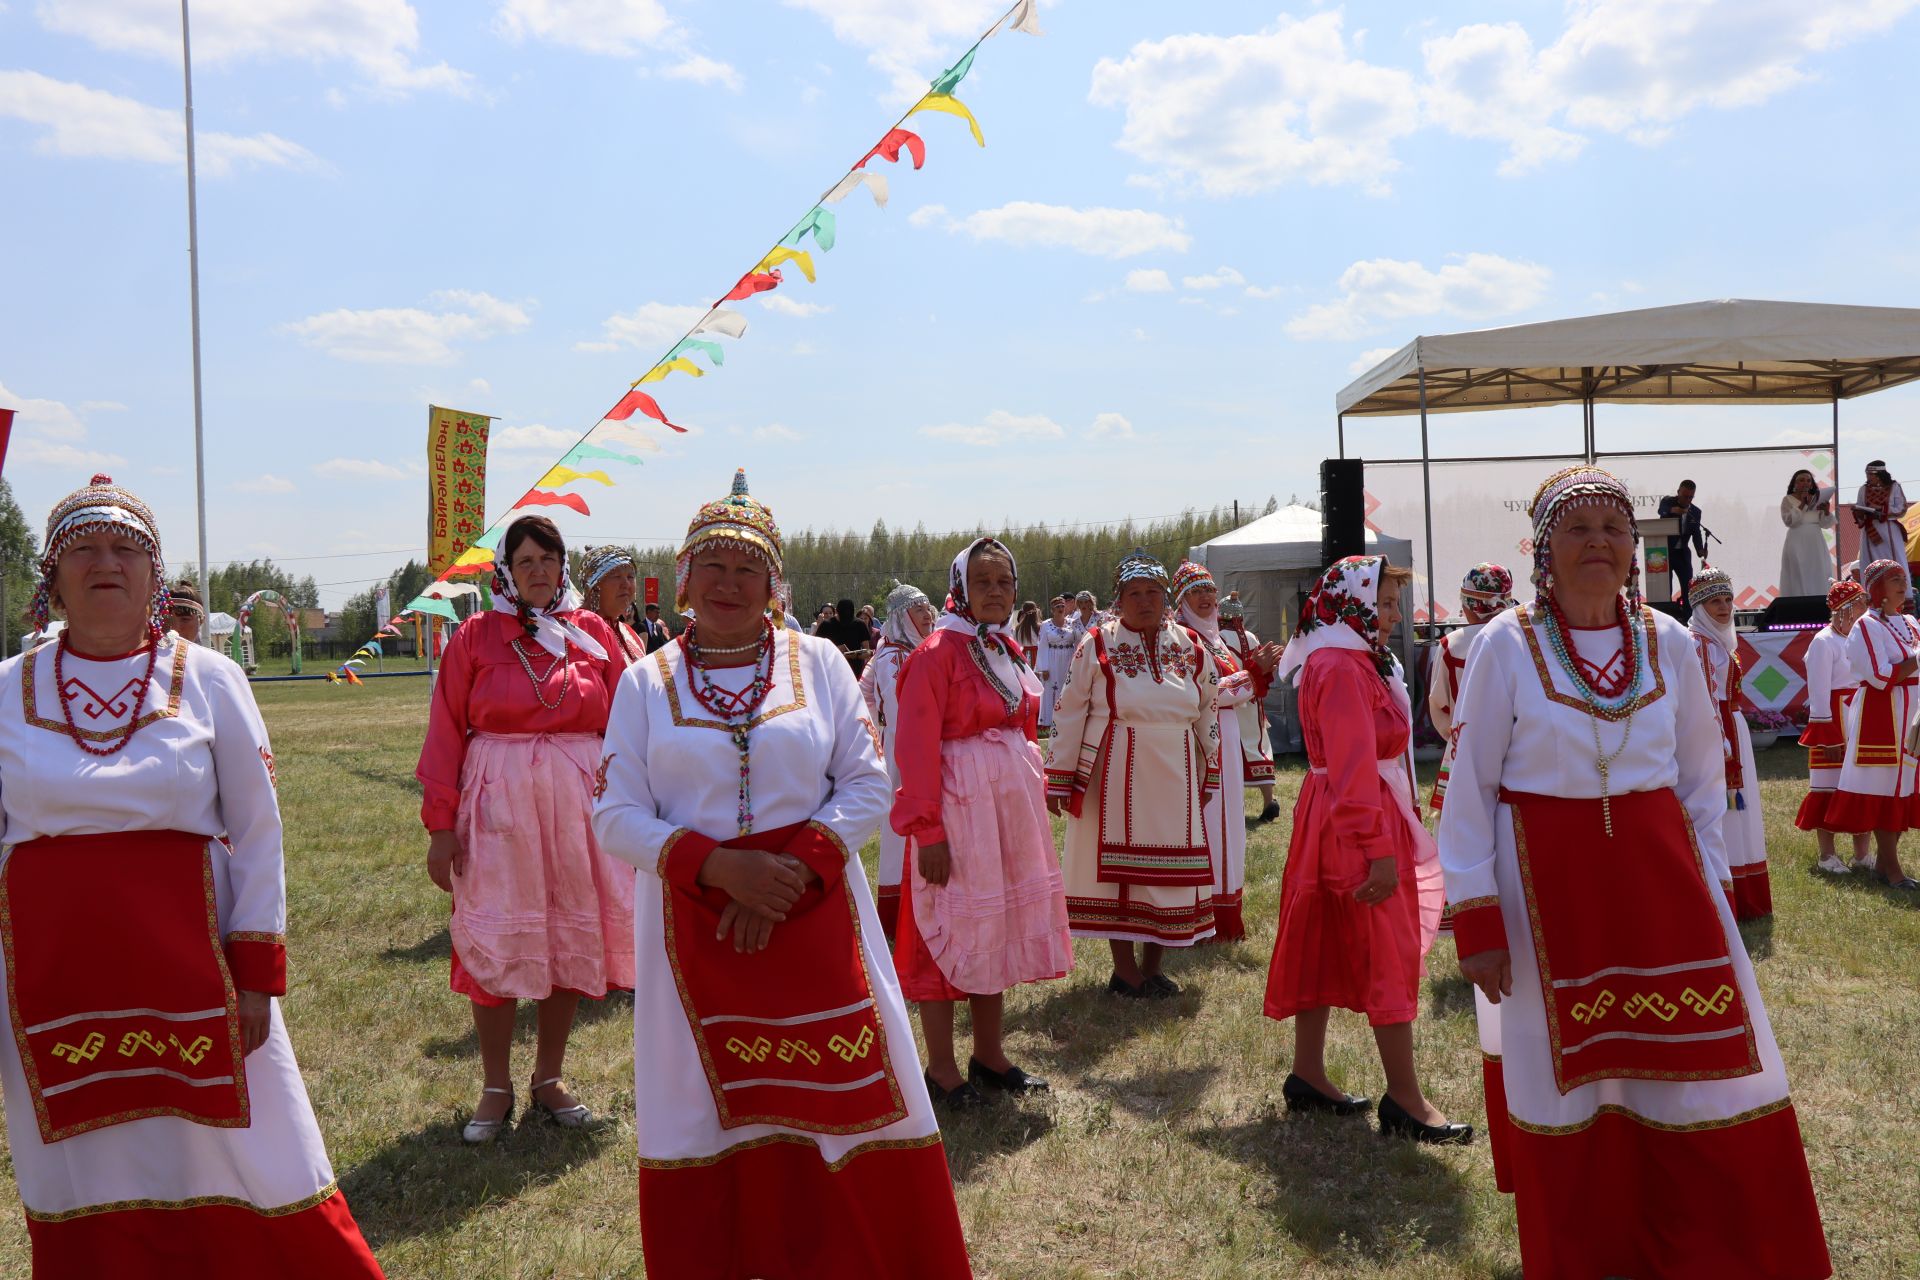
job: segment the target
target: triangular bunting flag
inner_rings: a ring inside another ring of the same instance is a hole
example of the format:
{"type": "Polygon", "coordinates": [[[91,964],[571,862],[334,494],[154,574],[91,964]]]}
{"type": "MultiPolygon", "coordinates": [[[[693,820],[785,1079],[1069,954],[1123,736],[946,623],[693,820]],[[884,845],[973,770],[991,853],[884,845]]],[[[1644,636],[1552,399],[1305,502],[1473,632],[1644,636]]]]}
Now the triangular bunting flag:
{"type": "Polygon", "coordinates": [[[975,55],[975,50],[969,50],[960,61],[932,81],[929,92],[934,95],[950,96],[970,71],[975,55]]]}
{"type": "Polygon", "coordinates": [[[747,318],[741,313],[715,307],[695,326],[694,333],[713,332],[730,338],[739,339],[745,335],[748,325],[747,318]]]}
{"type": "Polygon", "coordinates": [[[677,431],[684,433],[686,429],[670,421],[652,396],[637,390],[630,390],[613,409],[607,413],[604,421],[626,421],[637,411],[677,431]]]}
{"type": "Polygon", "coordinates": [[[898,163],[903,147],[911,155],[913,169],[919,170],[924,166],[926,154],[925,144],[919,135],[907,130],[898,128],[891,130],[854,168],[863,169],[876,155],[890,162],[898,163]]]}
{"type": "Polygon", "coordinates": [[[840,202],[863,184],[868,188],[877,206],[884,209],[889,200],[889,189],[887,180],[884,174],[859,169],[844,176],[823,198],[822,203],[830,204],[840,202]]]}
{"type": "Polygon", "coordinates": [[[957,116],[966,120],[977,144],[984,147],[984,137],[976,119],[968,108],[956,98],[943,94],[929,93],[907,112],[909,116],[923,110],[933,110],[957,116]]]}
{"type": "Polygon", "coordinates": [[[557,465],[552,468],[536,483],[536,487],[546,486],[556,488],[580,480],[595,480],[610,487],[615,483],[602,471],[581,472],[564,465],[557,465]]]}
{"type": "Polygon", "coordinates": [[[715,367],[723,366],[725,361],[725,351],[718,343],[693,337],[689,337],[682,340],[669,354],[668,359],[678,358],[689,350],[697,350],[706,355],[715,367]]]}
{"type": "Polygon", "coordinates": [[[830,211],[817,205],[782,239],[797,246],[808,233],[812,234],[818,247],[824,251],[830,251],[834,248],[836,237],[836,216],[830,211]]]}
{"type": "Polygon", "coordinates": [[[755,272],[769,272],[786,262],[791,261],[797,265],[810,283],[818,282],[812,257],[806,251],[782,245],[777,246],[768,253],[755,268],[755,272]]]}
{"type": "Polygon", "coordinates": [[[730,292],[723,297],[721,301],[733,301],[748,298],[758,293],[773,290],[782,282],[782,275],[777,271],[769,272],[750,272],[741,278],[730,292]]]}

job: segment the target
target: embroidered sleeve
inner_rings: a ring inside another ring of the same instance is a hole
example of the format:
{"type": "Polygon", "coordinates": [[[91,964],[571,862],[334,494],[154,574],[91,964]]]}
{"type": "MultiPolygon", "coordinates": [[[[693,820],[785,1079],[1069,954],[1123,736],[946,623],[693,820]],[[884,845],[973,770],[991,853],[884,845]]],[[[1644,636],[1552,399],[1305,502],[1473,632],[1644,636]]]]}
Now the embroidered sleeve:
{"type": "Polygon", "coordinates": [[[1100,677],[1092,643],[1083,641],[1077,647],[1070,662],[1067,678],[1057,698],[1054,710],[1053,733],[1048,745],[1045,778],[1049,797],[1068,800],[1077,789],[1083,790],[1090,773],[1081,775],[1081,761],[1094,700],[1093,687],[1100,677]]]}

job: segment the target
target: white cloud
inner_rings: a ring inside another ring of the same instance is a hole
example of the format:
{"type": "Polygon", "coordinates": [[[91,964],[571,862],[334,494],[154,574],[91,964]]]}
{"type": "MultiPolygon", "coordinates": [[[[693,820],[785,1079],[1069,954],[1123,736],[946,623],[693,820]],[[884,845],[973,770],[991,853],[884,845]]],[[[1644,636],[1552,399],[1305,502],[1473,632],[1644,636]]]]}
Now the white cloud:
{"type": "MultiPolygon", "coordinates": [[[[418,14],[408,0],[195,0],[192,10],[194,63],[213,66],[250,59],[301,58],[317,64],[340,61],[351,63],[373,88],[392,93],[434,89],[464,95],[471,91],[473,77],[442,62],[424,67],[412,61],[420,43],[418,14]]],[[[180,55],[180,6],[172,0],[40,0],[35,11],[47,29],[79,37],[104,50],[142,54],[176,63],[180,55]]]]}
{"type": "Polygon", "coordinates": [[[491,395],[492,389],[487,379],[475,377],[468,384],[468,389],[480,395],[491,395]]]}
{"type": "Polygon", "coordinates": [[[928,206],[915,212],[909,222],[918,227],[943,224],[948,232],[962,232],[979,241],[995,241],[1021,247],[1066,249],[1094,256],[1119,259],[1159,250],[1186,252],[1192,240],[1180,219],[1142,209],[1080,208],[1021,201],[951,219],[940,206],[928,206]]]}
{"type": "Polygon", "coordinates": [[[729,64],[701,55],[688,55],[684,59],[661,70],[659,74],[666,78],[683,80],[702,85],[717,84],[738,93],[743,87],[743,79],[737,70],[729,64]]]}
{"type": "Polygon", "coordinates": [[[335,479],[384,480],[388,481],[409,479],[410,474],[407,470],[383,461],[366,459],[333,458],[315,465],[313,469],[317,474],[335,479]]]}
{"type": "Polygon", "coordinates": [[[609,352],[629,347],[650,352],[676,342],[706,315],[710,308],[694,305],[684,306],[649,301],[629,312],[612,315],[603,322],[603,335],[600,341],[575,343],[575,349],[588,352],[609,352]]]}
{"type": "Polygon", "coordinates": [[[979,447],[995,447],[1004,443],[1019,440],[1063,438],[1066,433],[1060,425],[1044,415],[1017,415],[1005,410],[993,410],[982,422],[974,424],[954,423],[923,427],[918,433],[930,439],[943,440],[979,447]]]}
{"type": "Polygon", "coordinates": [[[1172,291],[1173,286],[1167,272],[1161,269],[1142,269],[1129,272],[1125,280],[1124,286],[1127,291],[1139,293],[1159,293],[1172,291]]]}
{"type": "Polygon", "coordinates": [[[1136,431],[1128,418],[1116,412],[1105,412],[1098,415],[1084,433],[1084,437],[1089,440],[1120,439],[1133,439],[1136,431]]]}
{"type": "MultiPolygon", "coordinates": [[[[57,80],[32,71],[0,71],[0,118],[9,117],[47,128],[34,145],[42,153],[184,166],[184,124],[180,113],[75,83],[57,80]]],[[[316,167],[320,162],[305,148],[271,133],[243,135],[201,130],[196,135],[198,172],[207,177],[223,177],[239,166],[316,167]]]]}
{"type": "Polygon", "coordinates": [[[1397,319],[1446,314],[1481,320],[1530,308],[1544,298],[1551,273],[1546,267],[1493,254],[1471,253],[1434,270],[1411,260],[1374,259],[1353,263],[1338,280],[1343,295],[1335,301],[1313,305],[1286,324],[1287,334],[1298,339],[1349,340],[1362,337],[1397,319]]]}
{"type": "Polygon", "coordinates": [[[868,52],[868,63],[887,76],[903,103],[924,94],[927,81],[945,66],[942,62],[982,33],[1009,6],[1001,0],[783,0],[788,6],[808,11],[828,22],[837,40],[868,52]]]}
{"type": "Polygon", "coordinates": [[[1245,286],[1247,282],[1244,276],[1237,270],[1229,266],[1223,266],[1210,274],[1194,276],[1183,276],[1182,283],[1183,287],[1190,290],[1211,290],[1220,288],[1245,286]]]}
{"type": "Polygon", "coordinates": [[[1244,290],[1247,297],[1264,300],[1271,299],[1281,296],[1290,291],[1290,287],[1285,285],[1278,285],[1268,287],[1249,285],[1244,290]]]}
{"type": "Polygon", "coordinates": [[[531,424],[495,430],[490,435],[490,449],[555,451],[569,449],[580,439],[580,432],[538,424],[531,424]]]}
{"type": "Polygon", "coordinates": [[[283,494],[295,492],[296,486],[288,479],[269,473],[234,482],[231,487],[237,492],[255,494],[283,494]]]}
{"type": "Polygon", "coordinates": [[[796,318],[809,318],[831,311],[831,306],[800,301],[775,292],[767,292],[755,296],[760,305],[771,312],[796,318]]]}
{"type": "Polygon", "coordinates": [[[434,293],[428,300],[439,309],[410,308],[342,309],[311,316],[281,327],[308,345],[338,359],[379,363],[446,364],[458,359],[457,344],[524,330],[531,323],[527,303],[509,303],[482,292],[451,290],[434,293]]]}
{"type": "Polygon", "coordinates": [[[1386,176],[1396,168],[1391,145],[1419,127],[1419,95],[1413,75],[1351,57],[1337,10],[1298,20],[1286,16],[1260,32],[1228,36],[1180,35],[1135,44],[1124,59],[1102,59],[1094,69],[1089,99],[1094,105],[1121,108],[1126,115],[1117,146],[1153,168],[1142,180],[1152,184],[1191,187],[1211,196],[1242,196],[1298,181],[1314,184],[1356,184],[1376,193],[1387,190],[1386,176]]]}
{"type": "Polygon", "coordinates": [[[0,384],[0,405],[16,409],[16,420],[7,455],[7,464],[21,463],[59,468],[69,473],[88,472],[121,465],[126,461],[121,455],[87,448],[88,430],[83,415],[61,401],[25,397],[0,384]]]}
{"type": "Polygon", "coordinates": [[[796,443],[805,439],[803,434],[783,424],[773,423],[754,429],[751,433],[751,438],[757,443],[796,443]]]}
{"type": "Polygon", "coordinates": [[[1349,376],[1357,377],[1363,374],[1394,353],[1399,348],[1389,347],[1379,347],[1363,351],[1348,367],[1349,376]]]}

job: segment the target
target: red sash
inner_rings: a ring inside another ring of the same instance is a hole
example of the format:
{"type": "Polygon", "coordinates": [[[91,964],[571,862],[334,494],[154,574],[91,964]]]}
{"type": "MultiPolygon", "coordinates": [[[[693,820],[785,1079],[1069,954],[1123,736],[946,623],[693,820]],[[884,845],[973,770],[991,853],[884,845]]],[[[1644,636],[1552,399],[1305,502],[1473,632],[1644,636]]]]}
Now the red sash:
{"type": "Polygon", "coordinates": [[[49,1144],[94,1129],[154,1116],[172,1116],[214,1127],[248,1127],[249,1109],[235,991],[223,956],[207,837],[169,830],[45,838],[16,846],[0,879],[0,927],[9,984],[10,1019],[43,1141],[49,1144]]]}
{"type": "Polygon", "coordinates": [[[1516,847],[1545,1003],[1556,1083],[1561,1093],[1602,1078],[1692,1081],[1737,1078],[1761,1071],[1755,1040],[1714,900],[1721,890],[1707,881],[1687,814],[1670,788],[1611,797],[1615,838],[1605,836],[1600,801],[1515,793],[1502,789],[1499,798],[1512,806],[1516,847]]]}
{"type": "MultiPolygon", "coordinates": [[[[713,936],[729,896],[714,887],[695,892],[667,884],[664,911],[667,953],[723,1129],[764,1123],[817,1133],[854,1134],[883,1128],[908,1114],[893,1071],[884,1027],[870,986],[851,887],[843,882],[829,899],[817,883],[809,887],[761,953],[736,953],[731,939],[713,936]]],[[[729,839],[726,845],[775,852],[786,850],[805,823],[729,839]]]]}

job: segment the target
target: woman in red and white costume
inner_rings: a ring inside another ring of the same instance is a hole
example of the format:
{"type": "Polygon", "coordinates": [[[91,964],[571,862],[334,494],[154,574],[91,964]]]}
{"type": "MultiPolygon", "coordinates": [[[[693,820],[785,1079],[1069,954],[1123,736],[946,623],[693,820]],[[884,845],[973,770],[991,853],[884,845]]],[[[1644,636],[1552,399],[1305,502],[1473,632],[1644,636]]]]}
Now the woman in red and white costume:
{"type": "Polygon", "coordinates": [[[1108,940],[1115,965],[1107,990],[1126,998],[1173,997],[1182,989],[1161,971],[1165,948],[1191,946],[1215,933],[1212,860],[1202,819],[1209,791],[1218,789],[1219,727],[1213,704],[1219,677],[1214,659],[1189,633],[1167,621],[1167,572],[1160,562],[1138,548],[1115,571],[1115,609],[1093,623],[1077,649],[1056,710],[1046,769],[1049,811],[1068,816],[1063,862],[1073,936],[1108,940]]]}
{"type": "Polygon", "coordinates": [[[429,834],[428,875],[452,897],[450,988],[470,1001],[483,1070],[482,1096],[461,1136],[472,1145],[496,1140],[512,1118],[516,1102],[510,1063],[518,1000],[537,1002],[537,1043],[527,1099],[530,1113],[565,1128],[583,1128],[592,1116],[561,1080],[564,1056],[580,998],[603,999],[611,988],[631,989],[635,962],[630,946],[634,888],[630,869],[600,853],[591,831],[591,802],[600,743],[625,655],[602,618],[582,608],[569,582],[565,544],[556,527],[543,516],[522,516],[506,528],[493,577],[493,610],[467,618],[446,648],[416,772],[423,787],[422,820],[429,834]]]}
{"type": "Polygon", "coordinates": [[[1851,866],[1837,855],[1834,832],[1827,824],[1827,814],[1846,755],[1846,706],[1860,685],[1847,651],[1851,630],[1868,605],[1865,589],[1854,581],[1832,582],[1827,594],[1830,622],[1811,638],[1805,658],[1809,716],[1807,726],[1798,742],[1808,750],[1809,788],[1795,820],[1799,829],[1815,831],[1819,852],[1818,870],[1841,875],[1872,868],[1871,836],[1867,833],[1853,833],[1854,858],[1851,866]]]}
{"type": "Polygon", "coordinates": [[[918,1003],[927,1046],[929,1088],[937,1102],[961,1108],[984,1101],[979,1089],[1018,1094],[1048,1088],[1047,1083],[1008,1061],[1002,1042],[1003,992],[1016,985],[1062,977],[1073,965],[1062,877],[1046,809],[1043,761],[1037,746],[1037,717],[1044,686],[1027,668],[1007,625],[1016,598],[1017,568],[1010,550],[993,538],[979,538],[958,554],[951,569],[948,605],[931,636],[906,660],[899,681],[899,720],[894,757],[901,781],[893,802],[890,825],[908,838],[910,855],[894,957],[905,997],[918,1003]],[[973,1055],[963,1074],[954,1047],[954,1003],[964,999],[972,1009],[973,1055]]]}
{"type": "MultiPolygon", "coordinates": [[[[896,581],[886,599],[887,613],[874,656],[860,675],[860,689],[871,719],[879,728],[883,755],[894,790],[901,784],[894,743],[898,721],[897,682],[903,660],[931,633],[935,616],[930,600],[919,588],[896,581]]],[[[890,824],[881,825],[876,905],[890,951],[895,938],[900,904],[906,837],[893,831],[890,824]]]]}
{"type": "Polygon", "coordinates": [[[1438,836],[1463,974],[1478,987],[1489,1125],[1498,1186],[1515,1194],[1523,1269],[1530,1280],[1684,1280],[1722,1276],[1758,1280],[1818,1280],[1832,1273],[1785,1074],[1733,915],[1721,829],[1727,809],[1723,747],[1703,675],[1684,626],[1644,606],[1639,594],[1632,495],[1615,476],[1581,465],[1550,475],[1532,501],[1535,604],[1500,615],[1481,633],[1455,717],[1458,746],[1438,836]]]}
{"type": "Polygon", "coordinates": [[[1184,560],[1171,580],[1171,601],[1177,623],[1188,630],[1213,657],[1221,677],[1215,705],[1220,739],[1220,786],[1203,807],[1203,821],[1213,867],[1212,894],[1216,942],[1241,941],[1246,935],[1243,908],[1247,830],[1244,808],[1244,770],[1246,759],[1240,710],[1250,703],[1257,706],[1267,693],[1282,648],[1276,644],[1253,650],[1244,661],[1226,640],[1221,626],[1217,585],[1204,566],[1184,560]]]}
{"type": "Polygon", "coordinates": [[[0,922],[7,970],[0,1003],[10,1027],[0,1058],[12,1166],[27,1219],[35,1280],[168,1275],[213,1280],[368,1278],[382,1275],[338,1190],[276,999],[286,992],[284,859],[270,743],[242,671],[223,655],[161,632],[168,599],[157,525],[147,506],[103,475],[53,508],[34,611],[44,632],[50,604],[67,615],[59,640],[0,664],[0,786],[8,851],[0,877],[0,922]]]}
{"type": "MultiPolygon", "coordinates": [[[[1263,825],[1278,819],[1280,808],[1274,797],[1275,769],[1263,696],[1243,703],[1235,710],[1239,721],[1244,786],[1260,793],[1262,808],[1255,821],[1263,825]]],[[[1229,591],[1218,605],[1222,638],[1243,668],[1251,665],[1253,654],[1262,646],[1259,637],[1245,625],[1245,608],[1236,591],[1229,591]]]]}
{"type": "Polygon", "coordinates": [[[1506,610],[1516,607],[1511,571],[1498,564],[1486,561],[1469,570],[1463,580],[1460,595],[1462,611],[1469,624],[1447,632],[1440,644],[1438,662],[1429,685],[1427,701],[1429,715],[1436,732],[1447,740],[1429,802],[1432,813],[1442,813],[1453,753],[1453,709],[1460,693],[1473,644],[1488,622],[1506,610]]]}
{"type": "Polygon", "coordinates": [[[1689,627],[1721,730],[1725,764],[1728,811],[1722,823],[1722,838],[1733,888],[1736,920],[1744,921],[1772,915],[1764,822],[1760,804],[1760,790],[1749,728],[1740,709],[1742,682],[1734,628],[1734,586],[1725,570],[1704,564],[1688,590],[1689,627]]]}
{"type": "Polygon", "coordinates": [[[634,1037],[641,1232],[648,1274],[738,1280],[760,1277],[960,1280],[971,1275],[942,1144],[916,1053],[915,1038],[857,856],[889,807],[888,777],[850,665],[834,643],[787,630],[772,603],[782,567],[779,531],[770,510],[750,496],[741,472],[730,495],[700,508],[676,562],[677,609],[694,613],[686,632],[623,675],[607,736],[594,826],[605,849],[640,869],[635,929],[640,962],[634,1037]]]}
{"type": "Polygon", "coordinates": [[[1848,658],[1862,685],[1847,707],[1847,754],[1827,814],[1827,826],[1836,831],[1874,834],[1876,849],[1875,879],[1906,891],[1920,889],[1920,883],[1904,874],[1897,850],[1901,832],[1920,826],[1920,759],[1907,749],[1907,730],[1920,706],[1920,628],[1902,612],[1911,591],[1905,564],[1876,559],[1863,570],[1862,581],[1872,607],[1854,625],[1848,639],[1848,658]]]}
{"type": "Polygon", "coordinates": [[[631,625],[632,607],[638,593],[637,571],[631,552],[625,548],[610,545],[587,549],[582,558],[583,607],[600,617],[614,634],[628,664],[647,653],[646,639],[631,625]]]}
{"type": "Polygon", "coordinates": [[[1364,1013],[1372,1024],[1388,1087],[1378,1106],[1381,1131],[1441,1145],[1470,1142],[1472,1126],[1449,1122],[1425,1097],[1415,1069],[1413,1031],[1424,959],[1437,934],[1444,894],[1434,843],[1419,820],[1417,795],[1407,751],[1412,722],[1410,699],[1386,641],[1399,625],[1401,594],[1413,576],[1376,555],[1339,560],[1324,573],[1301,611],[1301,625],[1279,661],[1277,676],[1296,683],[1310,770],[1296,804],[1264,1009],[1269,1018],[1294,1021],[1295,1060],[1282,1090],[1290,1111],[1324,1111],[1343,1116],[1363,1113],[1368,1099],[1352,1097],[1331,1083],[1325,1064],[1326,1032],[1332,1007],[1364,1013]]]}

